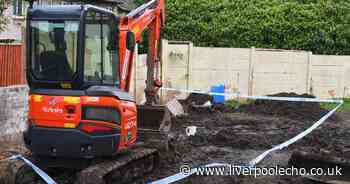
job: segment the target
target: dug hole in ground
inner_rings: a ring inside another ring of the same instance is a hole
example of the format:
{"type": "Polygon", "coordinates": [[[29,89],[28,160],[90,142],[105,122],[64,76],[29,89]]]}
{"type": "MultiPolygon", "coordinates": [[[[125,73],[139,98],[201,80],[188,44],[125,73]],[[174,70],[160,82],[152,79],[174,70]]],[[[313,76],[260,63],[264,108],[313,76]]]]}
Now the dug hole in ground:
{"type": "MultiPolygon", "coordinates": [[[[265,151],[293,137],[308,128],[329,111],[321,107],[319,103],[301,102],[290,102],[258,100],[246,104],[242,104],[237,108],[226,105],[215,105],[204,108],[195,106],[208,100],[206,96],[190,95],[187,99],[181,102],[185,108],[186,115],[172,118],[171,139],[168,152],[160,152],[160,164],[153,172],[144,177],[144,181],[154,181],[178,173],[181,166],[185,164],[197,166],[218,162],[239,165],[244,165],[265,151]],[[186,130],[187,126],[198,126],[196,136],[186,136],[186,130]]],[[[257,166],[262,167],[287,166],[291,154],[295,151],[303,151],[311,153],[316,153],[325,157],[330,156],[350,158],[350,111],[340,111],[333,115],[322,125],[304,138],[285,149],[271,154],[257,166]]],[[[299,176],[256,176],[239,176],[192,176],[177,183],[206,183],[211,184],[218,183],[241,183],[245,184],[256,183],[308,183],[312,182],[299,176]]],[[[75,182],[75,172],[65,171],[48,173],[60,184],[70,184],[75,182]]],[[[0,144],[0,159],[5,158],[17,151],[24,154],[25,150],[15,146],[0,144]]],[[[299,95],[292,93],[280,93],[272,96],[297,97],[311,98],[311,95],[299,95]]]]}

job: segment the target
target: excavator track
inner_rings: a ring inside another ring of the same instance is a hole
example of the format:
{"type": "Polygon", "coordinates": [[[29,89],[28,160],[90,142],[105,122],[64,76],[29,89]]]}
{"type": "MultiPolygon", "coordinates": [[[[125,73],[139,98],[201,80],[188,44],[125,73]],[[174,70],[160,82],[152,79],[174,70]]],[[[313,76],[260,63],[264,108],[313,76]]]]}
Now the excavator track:
{"type": "Polygon", "coordinates": [[[118,155],[115,158],[101,159],[98,160],[89,167],[79,172],[77,180],[78,184],[106,184],[119,183],[117,184],[131,183],[136,180],[141,179],[146,174],[152,171],[155,167],[157,163],[158,159],[158,152],[156,149],[142,148],[135,148],[127,151],[126,153],[118,155]]]}
{"type": "MultiPolygon", "coordinates": [[[[109,184],[116,183],[120,184],[133,183],[144,183],[144,176],[152,171],[156,167],[158,160],[158,152],[156,149],[140,147],[136,147],[112,157],[98,158],[93,160],[87,164],[84,163],[76,168],[76,175],[77,175],[75,184],[109,184]]],[[[7,169],[7,175],[5,184],[45,184],[45,182],[27,165],[21,161],[17,160],[15,161],[11,161],[7,169]]],[[[29,156],[25,156],[35,164],[45,171],[54,171],[65,169],[62,165],[65,164],[73,164],[68,160],[62,160],[60,165],[54,162],[45,162],[49,165],[44,166],[42,162],[38,161],[35,157],[29,156]]]]}
{"type": "MultiPolygon", "coordinates": [[[[12,160],[11,162],[10,160],[7,168],[5,184],[45,184],[45,183],[32,169],[32,168],[27,165],[23,162],[19,160],[12,160]]],[[[28,155],[24,156],[33,162],[33,157],[30,155],[28,155]]]]}

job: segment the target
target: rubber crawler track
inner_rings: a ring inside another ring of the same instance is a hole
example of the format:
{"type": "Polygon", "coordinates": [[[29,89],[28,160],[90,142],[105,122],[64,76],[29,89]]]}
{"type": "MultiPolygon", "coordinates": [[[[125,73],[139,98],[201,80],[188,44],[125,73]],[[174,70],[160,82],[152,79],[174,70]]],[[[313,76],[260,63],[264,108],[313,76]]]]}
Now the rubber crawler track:
{"type": "MultiPolygon", "coordinates": [[[[153,149],[149,148],[140,147],[138,148],[133,148],[129,150],[124,153],[119,154],[113,157],[95,159],[89,166],[77,172],[77,178],[75,184],[109,184],[116,183],[120,184],[133,183],[144,183],[143,178],[146,174],[150,172],[156,167],[159,157],[157,149],[153,149]]],[[[9,164],[7,171],[7,175],[6,179],[5,184],[46,184],[41,179],[29,166],[25,164],[21,161],[14,161],[9,164]]],[[[50,167],[50,170],[55,169],[55,168],[50,167]]],[[[35,163],[34,159],[30,159],[35,163]]],[[[25,156],[28,158],[30,156],[25,156]]]]}

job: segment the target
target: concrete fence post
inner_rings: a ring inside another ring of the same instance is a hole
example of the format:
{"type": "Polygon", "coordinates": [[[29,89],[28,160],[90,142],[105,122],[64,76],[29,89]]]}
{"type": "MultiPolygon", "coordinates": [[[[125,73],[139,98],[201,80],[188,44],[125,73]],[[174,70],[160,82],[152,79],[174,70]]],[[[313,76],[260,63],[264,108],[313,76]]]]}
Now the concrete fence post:
{"type": "Polygon", "coordinates": [[[137,91],[137,65],[139,62],[138,45],[138,44],[135,45],[134,56],[134,62],[132,63],[133,67],[132,68],[132,72],[131,70],[132,74],[131,74],[133,78],[132,80],[133,84],[131,87],[134,88],[129,91],[133,91],[133,95],[135,98],[136,101],[137,91]]]}
{"type": "Polygon", "coordinates": [[[255,47],[252,47],[250,50],[249,64],[248,75],[248,95],[253,95],[254,91],[253,86],[254,88],[254,69],[255,53],[255,47]]]}
{"type": "Polygon", "coordinates": [[[192,89],[193,71],[193,62],[196,62],[194,61],[193,48],[193,44],[191,41],[188,46],[188,61],[187,66],[188,64],[187,75],[187,90],[192,89]]]}
{"type": "Polygon", "coordinates": [[[313,93],[312,78],[312,60],[313,54],[311,51],[309,52],[308,53],[307,66],[306,71],[307,69],[306,87],[306,93],[311,94],[313,93]]]}
{"type": "Polygon", "coordinates": [[[341,79],[342,83],[341,86],[342,94],[342,98],[346,98],[347,96],[347,83],[346,81],[347,77],[347,73],[348,71],[346,63],[344,61],[343,70],[342,81],[341,79]]]}
{"type": "MultiPolygon", "coordinates": [[[[168,64],[167,63],[168,45],[168,40],[164,39],[162,39],[161,42],[161,59],[161,80],[163,84],[164,87],[168,87],[166,83],[167,75],[167,68],[168,64]]],[[[162,104],[166,99],[165,100],[166,95],[166,91],[160,90],[160,99],[162,104]]]]}

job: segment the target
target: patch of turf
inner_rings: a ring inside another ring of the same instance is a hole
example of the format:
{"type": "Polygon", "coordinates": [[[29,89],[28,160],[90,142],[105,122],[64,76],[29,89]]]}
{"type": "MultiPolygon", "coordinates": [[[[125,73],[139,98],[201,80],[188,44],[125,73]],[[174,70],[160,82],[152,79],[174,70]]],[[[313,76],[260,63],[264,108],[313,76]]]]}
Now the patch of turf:
{"type": "MultiPolygon", "coordinates": [[[[343,105],[340,107],[339,111],[343,111],[342,112],[346,111],[350,111],[350,98],[346,98],[342,100],[344,101],[343,105]]],[[[326,109],[331,110],[337,106],[337,104],[331,103],[322,103],[320,104],[322,108],[326,109]]]]}

